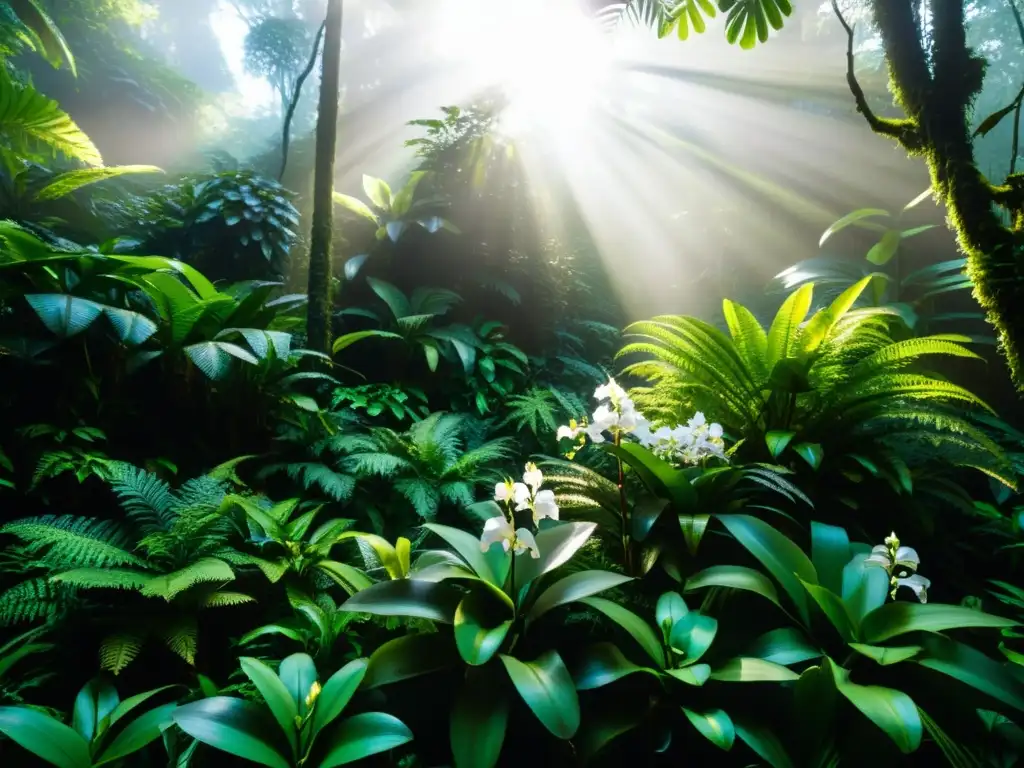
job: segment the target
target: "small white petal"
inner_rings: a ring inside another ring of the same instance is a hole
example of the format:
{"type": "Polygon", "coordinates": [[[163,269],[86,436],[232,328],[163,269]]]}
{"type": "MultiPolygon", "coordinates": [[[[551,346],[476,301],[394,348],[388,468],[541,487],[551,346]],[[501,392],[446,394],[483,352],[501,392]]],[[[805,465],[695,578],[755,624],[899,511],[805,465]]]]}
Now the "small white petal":
{"type": "Polygon", "coordinates": [[[719,439],[723,437],[723,429],[721,425],[717,423],[712,423],[709,428],[709,433],[710,437],[715,439],[719,439]]]}
{"type": "Polygon", "coordinates": [[[515,531],[516,542],[515,547],[515,554],[518,555],[526,551],[530,551],[532,557],[537,560],[540,556],[540,552],[533,534],[528,530],[523,527],[515,531]]]}
{"type": "Polygon", "coordinates": [[[695,429],[702,426],[706,425],[706,420],[705,416],[703,412],[697,411],[693,417],[689,420],[688,425],[691,429],[695,429]]]}
{"type": "Polygon", "coordinates": [[[897,579],[897,587],[904,586],[911,588],[921,603],[927,603],[927,591],[931,584],[930,580],[922,576],[916,574],[908,577],[897,579]]]}
{"type": "Polygon", "coordinates": [[[580,433],[580,428],[572,428],[566,425],[558,426],[556,437],[558,440],[565,439],[574,439],[580,433]]]}
{"type": "Polygon", "coordinates": [[[916,571],[920,564],[920,558],[917,553],[912,547],[902,546],[897,549],[894,558],[896,565],[905,567],[911,570],[916,571]]]}
{"type": "Polygon", "coordinates": [[[537,495],[534,501],[533,507],[534,517],[534,523],[538,524],[541,519],[547,518],[555,520],[559,520],[559,509],[556,503],[554,493],[549,490],[542,490],[537,495]]]}
{"type": "Polygon", "coordinates": [[[528,467],[523,476],[523,482],[535,492],[539,489],[543,481],[543,473],[534,465],[527,465],[528,467]]]}
{"type": "Polygon", "coordinates": [[[491,518],[485,521],[480,541],[482,551],[487,552],[494,543],[503,542],[503,546],[507,552],[511,541],[515,538],[515,533],[511,524],[504,515],[491,518]]]}
{"type": "Polygon", "coordinates": [[[509,497],[509,491],[507,483],[499,483],[495,485],[494,500],[500,502],[506,501],[509,497]]]}
{"type": "Polygon", "coordinates": [[[514,483],[512,490],[512,497],[517,511],[527,508],[532,495],[530,489],[523,483],[514,483]]]}

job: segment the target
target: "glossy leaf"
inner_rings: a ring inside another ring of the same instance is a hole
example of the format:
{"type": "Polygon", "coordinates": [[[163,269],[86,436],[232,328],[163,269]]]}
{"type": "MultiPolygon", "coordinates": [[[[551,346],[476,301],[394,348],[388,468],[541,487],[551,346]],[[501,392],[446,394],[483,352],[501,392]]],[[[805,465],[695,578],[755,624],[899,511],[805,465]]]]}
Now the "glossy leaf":
{"type": "Polygon", "coordinates": [[[684,472],[660,458],[647,448],[635,443],[622,443],[621,445],[601,444],[604,450],[620,459],[631,467],[650,492],[656,496],[670,499],[677,513],[688,512],[694,509],[697,503],[697,493],[684,472]]]}
{"type": "Polygon", "coordinates": [[[345,665],[331,676],[323,685],[315,704],[312,723],[312,740],[339,717],[350,701],[364,679],[368,666],[368,659],[355,659],[345,665]]]}
{"type": "Polygon", "coordinates": [[[760,636],[751,646],[746,649],[746,655],[755,657],[778,664],[789,665],[820,657],[822,653],[819,649],[811,645],[804,634],[796,628],[786,627],[770,631],[760,636]]]}
{"type": "Polygon", "coordinates": [[[854,211],[842,217],[835,222],[824,232],[819,241],[819,247],[823,245],[832,235],[852,225],[860,223],[870,218],[885,217],[891,216],[888,211],[882,209],[872,208],[866,208],[854,211]]]}
{"type": "Polygon", "coordinates": [[[883,568],[866,564],[866,554],[850,560],[843,570],[842,597],[851,616],[859,623],[870,613],[885,604],[891,588],[888,574],[883,568]]]}
{"type": "Polygon", "coordinates": [[[103,306],[95,302],[75,296],[60,294],[25,294],[25,299],[36,313],[47,329],[61,338],[68,338],[84,331],[102,314],[103,306]]]}
{"type": "Polygon", "coordinates": [[[299,715],[304,717],[310,709],[306,702],[319,678],[313,659],[306,653],[295,653],[285,658],[279,666],[278,675],[285,688],[286,693],[290,696],[299,715]]]}
{"type": "Polygon", "coordinates": [[[496,654],[504,641],[512,625],[514,617],[511,609],[506,605],[497,601],[492,597],[488,597],[486,592],[474,591],[462,599],[455,612],[453,621],[456,646],[465,663],[476,666],[484,664],[496,654]]]}
{"type": "Polygon", "coordinates": [[[816,470],[820,467],[823,457],[823,450],[821,445],[816,443],[800,443],[792,446],[793,451],[806,461],[809,466],[816,470]]]}
{"type": "Polygon", "coordinates": [[[1006,664],[997,662],[972,647],[941,636],[926,636],[920,641],[925,651],[913,660],[924,667],[950,676],[1019,711],[1024,711],[1024,683],[1020,678],[1009,673],[1006,664]]]}
{"type": "Polygon", "coordinates": [[[765,436],[766,444],[772,457],[776,459],[780,456],[791,441],[795,437],[796,433],[792,431],[768,431],[765,436]]]}
{"type": "Polygon", "coordinates": [[[528,620],[532,621],[553,608],[588,597],[618,586],[633,580],[630,577],[608,571],[588,570],[571,574],[554,583],[540,594],[527,615],[528,620]]]}
{"type": "Polygon", "coordinates": [[[666,674],[686,684],[701,687],[711,676],[711,667],[706,664],[700,663],[683,667],[665,670],[666,674]]]}
{"type": "Polygon", "coordinates": [[[386,616],[403,616],[423,618],[450,624],[453,620],[456,608],[461,598],[461,592],[444,582],[430,582],[411,579],[403,579],[378,583],[355,594],[340,606],[339,610],[361,612],[386,616]]]}
{"type": "Polygon", "coordinates": [[[242,657],[239,661],[242,670],[255,686],[273,715],[292,749],[293,755],[297,755],[298,743],[295,720],[299,713],[296,701],[282,680],[272,669],[262,662],[254,658],[242,657]]]}
{"type": "Polygon", "coordinates": [[[541,556],[537,559],[522,556],[517,562],[515,575],[516,589],[520,589],[538,577],[555,569],[569,561],[572,557],[588,540],[596,528],[596,524],[591,522],[565,522],[541,530],[535,538],[541,556]]]}
{"type": "Polygon", "coordinates": [[[850,642],[849,646],[859,653],[872,659],[880,665],[885,666],[912,659],[923,651],[922,646],[903,646],[889,647],[868,645],[850,642]]]}
{"type": "Polygon", "coordinates": [[[683,712],[696,729],[706,738],[720,748],[727,751],[732,748],[736,735],[735,729],[731,719],[722,709],[712,709],[701,713],[684,707],[683,712]]]}
{"type": "Polygon", "coordinates": [[[819,584],[838,595],[843,593],[843,574],[845,566],[850,562],[852,556],[849,539],[845,529],[839,527],[811,521],[811,560],[817,575],[819,584]]]}
{"type": "Polygon", "coordinates": [[[614,602],[600,597],[588,597],[580,601],[605,615],[629,633],[658,668],[664,668],[666,664],[661,642],[648,623],[634,613],[614,602]]]}
{"type": "Polygon", "coordinates": [[[938,604],[923,604],[907,602],[889,602],[866,616],[861,625],[862,638],[869,643],[876,643],[913,631],[939,632],[952,629],[977,627],[1006,628],[1017,626],[1017,622],[962,606],[938,604]]]}
{"type": "Polygon", "coordinates": [[[726,682],[752,682],[797,680],[799,676],[786,667],[763,659],[752,657],[736,657],[726,662],[717,669],[712,670],[710,678],[714,680],[726,682]]]}
{"type": "Polygon", "coordinates": [[[673,626],[670,636],[670,643],[671,647],[683,653],[685,663],[697,662],[710,647],[717,633],[718,621],[712,617],[703,615],[696,611],[690,611],[678,621],[673,626]]]}
{"type": "Polygon", "coordinates": [[[113,762],[136,752],[143,748],[161,736],[162,732],[173,723],[173,714],[178,705],[174,702],[149,710],[130,722],[117,735],[107,748],[99,755],[94,764],[98,766],[113,762]]]}
{"type": "Polygon", "coordinates": [[[865,258],[874,265],[883,265],[889,262],[896,254],[901,243],[902,235],[899,230],[887,230],[877,243],[870,248],[865,258]]]}
{"type": "Polygon", "coordinates": [[[357,198],[336,192],[334,192],[332,198],[334,203],[374,224],[379,224],[378,217],[370,207],[357,198]]]}
{"type": "Polygon", "coordinates": [[[762,596],[779,606],[778,594],[774,584],[760,572],[747,567],[730,565],[720,565],[710,567],[693,575],[686,581],[684,589],[687,592],[709,587],[720,587],[743,590],[753,592],[762,596]]]}
{"type": "Polygon", "coordinates": [[[351,763],[396,748],[412,741],[414,735],[401,720],[389,714],[378,712],[371,712],[356,715],[341,722],[339,726],[332,730],[326,742],[325,755],[319,763],[318,768],[330,768],[351,763]]]}
{"type": "Polygon", "coordinates": [[[606,642],[600,642],[587,647],[583,652],[577,664],[574,668],[573,677],[577,690],[590,690],[602,687],[634,673],[649,671],[628,660],[614,644],[606,642]]]}
{"type": "Polygon", "coordinates": [[[569,739],[575,735],[580,723],[579,703],[573,681],[560,656],[555,651],[547,651],[531,662],[524,662],[504,654],[499,656],[514,686],[537,718],[555,737],[569,739]]]}
{"type": "Polygon", "coordinates": [[[371,655],[363,681],[364,688],[373,688],[426,674],[453,666],[461,661],[453,649],[450,638],[441,633],[408,634],[394,639],[382,645],[371,655]]]}
{"type": "Polygon", "coordinates": [[[75,170],[59,174],[35,194],[34,199],[38,201],[50,201],[64,197],[85,186],[128,174],[155,173],[163,173],[163,169],[148,165],[125,165],[123,166],[108,166],[75,170]]]}
{"type": "Polygon", "coordinates": [[[825,588],[818,585],[802,582],[808,592],[827,617],[844,641],[850,642],[858,638],[858,629],[850,615],[845,604],[839,596],[825,588]]]}
{"type": "Polygon", "coordinates": [[[24,707],[0,707],[0,732],[28,751],[47,762],[60,768],[89,768],[92,764],[90,756],[89,744],[76,732],[62,723],[38,711],[24,707]]]}
{"type": "Polygon", "coordinates": [[[101,722],[115,710],[119,702],[119,698],[114,686],[106,679],[101,677],[90,680],[77,694],[73,709],[72,726],[85,740],[90,742],[102,732],[101,722]]]}
{"type": "Polygon", "coordinates": [[[795,604],[805,623],[809,621],[808,595],[801,581],[817,584],[817,575],[811,562],[797,545],[770,525],[750,516],[729,514],[718,516],[727,529],[771,574],[780,584],[795,604]]]}
{"type": "Polygon", "coordinates": [[[675,624],[688,613],[689,609],[681,595],[675,592],[666,592],[659,596],[655,609],[655,615],[656,621],[666,640],[670,637],[671,631],[675,624]]]}
{"type": "Polygon", "coordinates": [[[291,763],[280,750],[275,736],[280,738],[279,731],[264,708],[252,702],[225,696],[215,696],[181,706],[173,714],[174,722],[186,733],[201,742],[217,749],[271,768],[291,768],[291,763]]]}
{"type": "Polygon", "coordinates": [[[507,690],[494,680],[494,667],[470,670],[456,698],[450,721],[450,739],[455,768],[493,768],[497,765],[506,736],[509,704],[507,690]]]}
{"type": "Polygon", "coordinates": [[[768,728],[738,719],[733,721],[737,736],[743,742],[772,768],[794,768],[794,764],[777,736],[768,728]]]}
{"type": "Polygon", "coordinates": [[[390,187],[384,180],[365,174],[364,173],[362,182],[364,191],[368,198],[379,208],[385,211],[389,211],[392,204],[392,192],[390,187]]]}
{"type": "Polygon", "coordinates": [[[508,557],[503,557],[504,568],[497,571],[492,566],[492,561],[481,550],[479,537],[460,529],[448,526],[430,523],[425,523],[423,527],[442,538],[470,567],[480,577],[498,588],[502,588],[508,566],[508,557]]]}
{"type": "Polygon", "coordinates": [[[904,754],[908,754],[915,751],[921,744],[923,729],[917,707],[911,698],[903,692],[879,686],[863,686],[850,682],[848,674],[845,670],[832,664],[832,670],[838,691],[852,704],[889,736],[904,754]]]}

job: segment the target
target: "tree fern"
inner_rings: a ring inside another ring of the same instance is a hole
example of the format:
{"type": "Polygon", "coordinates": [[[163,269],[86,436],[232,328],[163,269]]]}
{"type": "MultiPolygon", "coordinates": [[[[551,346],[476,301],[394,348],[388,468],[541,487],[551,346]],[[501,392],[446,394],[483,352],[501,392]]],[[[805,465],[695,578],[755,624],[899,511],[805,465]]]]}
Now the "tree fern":
{"type": "Polygon", "coordinates": [[[555,432],[559,423],[555,416],[558,403],[551,391],[546,388],[534,387],[522,394],[513,396],[507,401],[508,412],[500,425],[513,424],[518,432],[527,428],[536,435],[542,428],[549,432],[555,432]]]}
{"type": "Polygon", "coordinates": [[[10,534],[21,540],[21,544],[17,545],[23,552],[36,557],[44,564],[54,568],[115,566],[126,565],[145,566],[145,562],[127,550],[130,545],[130,537],[117,523],[73,516],[45,515],[13,522],[0,527],[0,534],[10,534]]]}
{"type": "Polygon", "coordinates": [[[64,610],[68,602],[69,593],[52,584],[43,576],[22,581],[0,594],[0,624],[7,626],[20,623],[34,622],[51,619],[64,610]]]}
{"type": "Polygon", "coordinates": [[[155,475],[144,470],[123,462],[118,462],[112,465],[110,479],[112,489],[118,497],[127,516],[138,524],[142,531],[167,530],[174,521],[174,512],[177,501],[168,484],[155,475]]]}

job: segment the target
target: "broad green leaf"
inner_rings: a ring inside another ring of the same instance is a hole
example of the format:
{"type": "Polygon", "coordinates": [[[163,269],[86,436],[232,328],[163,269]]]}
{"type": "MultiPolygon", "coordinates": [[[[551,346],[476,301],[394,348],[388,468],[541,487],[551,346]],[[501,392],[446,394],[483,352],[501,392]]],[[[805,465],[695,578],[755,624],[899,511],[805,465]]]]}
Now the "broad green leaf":
{"type": "Polygon", "coordinates": [[[531,662],[524,662],[504,654],[499,656],[514,686],[542,725],[557,738],[571,739],[579,728],[580,720],[579,702],[573,681],[560,656],[554,651],[547,651],[531,662]]]}
{"type": "Polygon", "coordinates": [[[849,646],[859,653],[872,659],[880,665],[887,666],[912,659],[920,654],[923,649],[919,646],[903,646],[889,647],[868,645],[850,642],[849,646]]]}
{"type": "Polygon", "coordinates": [[[173,723],[173,714],[178,705],[174,702],[149,710],[128,723],[124,729],[120,731],[112,742],[95,760],[94,765],[98,766],[113,762],[140,750],[161,736],[162,732],[173,723]]]}
{"type": "Polygon", "coordinates": [[[796,342],[799,337],[802,326],[810,308],[813,294],[813,285],[809,283],[800,287],[787,298],[777,313],[768,331],[766,368],[770,371],[774,371],[777,365],[784,360],[789,360],[796,347],[796,342]]]}
{"type": "Polygon", "coordinates": [[[177,687],[171,684],[137,694],[126,699],[120,702],[117,706],[110,714],[110,725],[112,726],[118,722],[144,703],[156,695],[177,687]]]}
{"type": "Polygon", "coordinates": [[[735,740],[736,734],[733,722],[723,710],[717,709],[712,709],[702,712],[698,712],[684,707],[683,712],[696,729],[706,738],[720,748],[727,751],[731,749],[735,740]]]}
{"type": "Polygon", "coordinates": [[[295,653],[285,658],[279,666],[278,675],[287,693],[291,698],[300,717],[305,717],[310,708],[306,703],[318,678],[318,674],[313,659],[306,653],[295,653]]]}
{"type": "Polygon", "coordinates": [[[386,212],[391,210],[392,202],[392,192],[390,187],[384,180],[365,174],[363,176],[363,189],[368,198],[380,209],[386,212]]]}
{"type": "Polygon", "coordinates": [[[323,560],[316,564],[317,569],[328,576],[350,594],[354,594],[373,586],[373,581],[361,570],[347,564],[332,560],[323,560]]]}
{"type": "Polygon", "coordinates": [[[348,704],[365,677],[368,667],[368,659],[357,659],[349,662],[330,677],[324,684],[316,701],[313,714],[311,742],[328,726],[334,722],[348,704]]]}
{"type": "Polygon", "coordinates": [[[219,341],[207,341],[189,345],[184,348],[185,354],[198,369],[212,381],[218,381],[223,379],[230,369],[233,361],[237,359],[252,365],[258,365],[259,360],[249,352],[241,347],[230,343],[219,341]]]}
{"type": "Polygon", "coordinates": [[[879,686],[863,686],[851,682],[847,671],[826,660],[825,664],[831,664],[837,688],[844,697],[889,736],[904,754],[908,754],[917,750],[921,742],[923,729],[917,707],[911,698],[903,692],[879,686]]]}
{"type": "Polygon", "coordinates": [[[922,655],[915,657],[914,661],[922,666],[950,676],[1019,711],[1024,711],[1024,681],[1009,672],[1006,664],[997,662],[972,647],[941,636],[926,636],[921,641],[924,651],[922,655]]]}
{"type": "Polygon", "coordinates": [[[1004,628],[1019,626],[1017,622],[962,606],[938,604],[923,604],[907,602],[890,602],[864,617],[861,627],[862,638],[869,643],[876,643],[913,631],[939,632],[951,629],[979,627],[1004,628]]]}
{"type": "Polygon", "coordinates": [[[697,662],[710,647],[717,633],[718,621],[712,617],[703,615],[696,611],[690,611],[676,622],[672,629],[669,640],[671,647],[683,653],[685,663],[697,662]]]}
{"type": "Polygon", "coordinates": [[[527,615],[528,621],[533,621],[553,608],[588,597],[618,586],[633,580],[630,577],[608,571],[588,570],[570,574],[551,585],[537,598],[527,615]]]}
{"type": "Polygon", "coordinates": [[[299,713],[296,702],[280,677],[268,666],[255,658],[243,657],[238,660],[242,670],[255,686],[279,725],[292,750],[293,756],[297,755],[298,743],[295,721],[299,713]]]}
{"type": "Polygon", "coordinates": [[[865,258],[874,265],[883,265],[889,262],[896,254],[899,248],[902,237],[900,230],[887,230],[877,243],[870,248],[865,258]]]}
{"type": "Polygon", "coordinates": [[[734,719],[735,734],[754,752],[772,768],[794,768],[794,764],[779,739],[772,731],[765,727],[739,719],[734,719]]]}
{"type": "Polygon", "coordinates": [[[785,627],[770,631],[760,636],[751,646],[746,649],[746,655],[758,658],[778,664],[791,665],[822,656],[820,649],[813,647],[802,632],[795,628],[785,627]]]}
{"type": "Polygon", "coordinates": [[[770,453],[773,458],[778,458],[796,435],[793,431],[776,431],[768,431],[765,436],[765,441],[770,453]]]}
{"type": "Polygon", "coordinates": [[[442,538],[470,567],[478,576],[501,590],[504,583],[509,565],[509,558],[503,557],[498,561],[501,565],[497,572],[492,565],[495,561],[490,559],[481,550],[479,537],[460,529],[448,526],[430,523],[425,523],[423,527],[442,538]]]}
{"type": "Polygon", "coordinates": [[[394,196],[391,209],[393,214],[399,216],[403,216],[408,212],[412,205],[416,190],[419,184],[425,177],[427,173],[423,171],[417,171],[412,173],[404,186],[394,196]]]}
{"type": "Polygon", "coordinates": [[[882,567],[865,564],[866,554],[852,559],[843,569],[842,597],[852,618],[859,623],[870,613],[885,604],[891,588],[888,574],[882,567]]]}
{"type": "Polygon", "coordinates": [[[659,596],[655,610],[656,625],[661,629],[666,642],[670,636],[672,627],[688,613],[689,609],[681,595],[675,592],[666,592],[659,596]]]}
{"type": "Polygon", "coordinates": [[[128,345],[137,346],[145,341],[158,331],[158,326],[151,320],[140,313],[108,306],[103,308],[103,312],[113,328],[118,339],[128,345]]]}
{"type": "MultiPolygon", "coordinates": [[[[854,305],[868,285],[874,278],[873,274],[863,278],[845,290],[827,307],[815,313],[803,329],[800,335],[800,354],[803,359],[808,359],[813,353],[817,352],[839,322],[854,305]]],[[[808,455],[802,454],[815,470],[820,462],[820,454],[815,464],[808,455]]]]}
{"type": "Polygon", "coordinates": [[[587,647],[583,652],[574,670],[573,677],[577,690],[592,690],[612,683],[626,676],[639,672],[653,673],[651,670],[638,666],[628,660],[614,644],[606,642],[600,642],[587,647]]]}
{"type": "Polygon", "coordinates": [[[342,335],[335,339],[332,346],[332,353],[335,354],[360,341],[370,338],[396,339],[400,341],[403,337],[401,335],[391,332],[379,330],[363,330],[342,335]]]}
{"type": "Polygon", "coordinates": [[[59,768],[89,768],[92,764],[90,756],[89,744],[76,732],[62,723],[38,711],[24,707],[0,707],[0,732],[22,747],[38,757],[59,768]]]}
{"type": "Polygon", "coordinates": [[[665,670],[666,674],[686,684],[701,687],[711,677],[711,669],[709,665],[701,663],[684,667],[665,670]]]}
{"type": "Polygon", "coordinates": [[[817,575],[811,562],[797,545],[770,525],[751,516],[730,514],[718,516],[726,528],[771,574],[780,584],[795,604],[805,624],[809,622],[809,606],[807,593],[801,581],[817,584],[817,575]]]}
{"type": "Polygon", "coordinates": [[[332,198],[334,203],[359,216],[367,220],[376,225],[379,225],[379,219],[372,209],[360,200],[354,197],[336,192],[333,192],[332,198]]]}
{"type": "Polygon", "coordinates": [[[506,735],[509,703],[506,689],[494,680],[494,667],[469,670],[455,701],[450,720],[450,741],[455,768],[493,768],[497,765],[506,735]]]}
{"type": "Polygon", "coordinates": [[[370,657],[362,686],[369,689],[393,683],[448,668],[462,662],[452,646],[451,639],[443,633],[431,632],[432,633],[411,634],[396,638],[381,645],[370,657]]]}
{"type": "Polygon", "coordinates": [[[631,443],[623,443],[617,446],[613,444],[602,444],[601,448],[615,456],[631,467],[650,492],[659,498],[668,498],[672,503],[677,513],[689,512],[695,509],[697,502],[697,493],[683,470],[678,469],[639,444],[631,443]]]}
{"type": "Polygon", "coordinates": [[[511,607],[491,597],[486,597],[487,592],[475,591],[463,598],[456,609],[453,622],[456,645],[461,656],[466,663],[474,666],[485,664],[496,654],[504,641],[512,625],[514,617],[511,607]]]}
{"type": "Polygon", "coordinates": [[[635,729],[645,722],[647,713],[634,708],[610,707],[604,710],[589,714],[573,742],[581,760],[587,764],[605,747],[618,737],[635,729]]]}
{"type": "Polygon", "coordinates": [[[66,172],[58,175],[34,195],[34,200],[39,201],[52,201],[65,196],[85,186],[127,174],[156,173],[163,173],[162,169],[149,165],[126,165],[83,169],[66,172]]]}
{"type": "Polygon", "coordinates": [[[663,668],[667,665],[661,642],[648,623],[634,613],[614,602],[600,597],[587,597],[580,601],[605,615],[627,631],[647,654],[658,668],[663,668]]]}
{"type": "Polygon", "coordinates": [[[845,604],[839,596],[827,589],[818,585],[801,582],[808,592],[832,624],[844,641],[850,642],[858,638],[858,629],[845,604]]]}
{"type": "Polygon", "coordinates": [[[710,567],[691,576],[685,583],[684,591],[688,592],[708,587],[721,587],[744,590],[757,593],[779,606],[778,594],[774,584],[760,572],[747,567],[730,565],[720,565],[710,567]]]}
{"type": "Polygon", "coordinates": [[[678,515],[678,519],[688,551],[692,556],[696,556],[699,545],[707,529],[708,524],[710,520],[710,515],[706,514],[700,514],[690,515],[685,514],[678,515]]]}
{"type": "Polygon", "coordinates": [[[353,716],[342,721],[339,726],[333,729],[326,741],[325,755],[319,763],[317,768],[332,768],[361,760],[396,748],[412,741],[414,735],[401,720],[389,714],[378,712],[370,712],[353,716]]]}
{"type": "Polygon", "coordinates": [[[821,445],[816,443],[800,443],[793,446],[793,451],[806,461],[812,468],[816,470],[820,467],[823,456],[823,450],[821,445]]]}
{"type": "Polygon", "coordinates": [[[77,694],[73,711],[72,726],[85,740],[90,742],[104,731],[102,723],[116,708],[119,703],[119,698],[115,688],[107,679],[101,677],[90,680],[77,694]]]}
{"type": "Polygon", "coordinates": [[[443,582],[430,582],[411,579],[403,579],[378,583],[355,594],[340,606],[338,610],[368,613],[377,615],[418,617],[451,624],[456,608],[461,599],[461,593],[454,587],[443,582]]]}
{"type": "Polygon", "coordinates": [[[811,521],[811,560],[817,574],[818,582],[824,587],[838,595],[843,594],[843,574],[845,566],[850,562],[852,556],[849,539],[845,529],[839,527],[811,521]]]}
{"type": "MultiPolygon", "coordinates": [[[[78,74],[75,58],[59,27],[38,0],[8,0],[6,3],[31,34],[31,48],[41,55],[55,68],[59,68],[62,63],[66,64],[72,76],[77,78],[78,74]]],[[[97,152],[94,164],[101,163],[97,152]]],[[[57,130],[57,126],[49,126],[51,130],[57,130]]],[[[83,162],[94,162],[83,158],[83,162]]]]}
{"type": "Polygon", "coordinates": [[[842,217],[832,224],[822,235],[819,241],[819,247],[823,246],[826,241],[834,234],[852,225],[860,223],[867,219],[871,218],[884,217],[888,218],[890,215],[888,211],[882,209],[872,208],[864,208],[852,212],[842,217]]]}
{"type": "Polygon", "coordinates": [[[173,720],[184,732],[203,743],[232,755],[272,768],[291,768],[291,762],[282,750],[287,749],[287,745],[266,709],[256,703],[225,696],[213,696],[180,707],[173,712],[173,720]]]}
{"type": "Polygon", "coordinates": [[[522,557],[517,561],[515,574],[516,590],[520,589],[538,577],[555,569],[569,561],[572,557],[587,541],[596,529],[596,524],[591,522],[564,522],[542,529],[535,537],[540,554],[538,559],[522,557]]]}
{"type": "Polygon", "coordinates": [[[737,657],[730,660],[711,672],[710,679],[725,682],[752,682],[797,680],[799,676],[786,667],[760,658],[750,657],[737,657]]]}

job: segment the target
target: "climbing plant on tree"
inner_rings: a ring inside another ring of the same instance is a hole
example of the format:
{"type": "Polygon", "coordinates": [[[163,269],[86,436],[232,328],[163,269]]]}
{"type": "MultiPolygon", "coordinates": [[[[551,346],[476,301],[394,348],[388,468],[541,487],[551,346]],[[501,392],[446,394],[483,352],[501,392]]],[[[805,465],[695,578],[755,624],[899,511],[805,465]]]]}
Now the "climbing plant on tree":
{"type": "MultiPolygon", "coordinates": [[[[931,177],[932,191],[949,212],[949,221],[967,258],[967,271],[975,285],[975,295],[995,327],[1015,385],[1024,389],[1024,315],[1013,309],[1024,303],[1024,173],[1011,172],[1001,183],[993,183],[980,169],[975,157],[971,126],[972,106],[983,85],[987,61],[972,50],[967,39],[967,0],[932,0],[925,15],[918,0],[866,0],[865,5],[879,34],[896,103],[905,115],[897,119],[879,117],[871,108],[854,72],[853,31],[836,0],[831,5],[848,36],[847,81],[857,107],[873,132],[896,141],[909,154],[925,158],[931,177]]],[[[705,30],[704,18],[715,16],[716,8],[709,0],[689,0],[677,3],[660,0],[634,0],[603,8],[597,16],[607,24],[623,19],[650,26],[663,36],[675,30],[682,39],[705,30]]],[[[769,26],[778,30],[792,10],[789,0],[717,0],[717,11],[726,12],[726,38],[748,49],[769,38],[769,26]]],[[[1020,97],[981,123],[977,132],[988,132],[1000,119],[1019,114],[1020,97]]],[[[1009,0],[1016,15],[1016,0],[1009,0]]]]}

